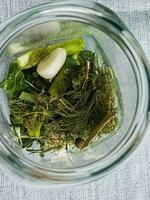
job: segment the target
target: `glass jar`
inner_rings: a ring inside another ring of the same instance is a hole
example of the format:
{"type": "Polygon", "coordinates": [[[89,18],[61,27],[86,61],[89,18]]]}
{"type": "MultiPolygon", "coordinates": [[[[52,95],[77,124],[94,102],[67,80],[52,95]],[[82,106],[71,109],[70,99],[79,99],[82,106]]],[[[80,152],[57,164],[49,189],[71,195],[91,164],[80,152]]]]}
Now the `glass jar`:
{"type": "Polygon", "coordinates": [[[102,47],[112,67],[117,78],[119,102],[121,109],[120,126],[115,133],[100,139],[81,151],[69,152],[65,151],[60,153],[51,155],[51,157],[41,158],[37,156],[30,155],[21,149],[13,135],[10,128],[9,110],[6,92],[0,88],[0,151],[1,163],[7,171],[21,179],[22,183],[31,183],[32,185],[45,186],[64,185],[87,182],[103,176],[115,167],[132,153],[140,143],[147,129],[149,122],[149,74],[150,68],[143,52],[139,44],[123,22],[118,17],[118,16],[109,9],[95,2],[83,1],[63,1],[57,3],[47,4],[29,9],[11,18],[0,26],[0,82],[4,79],[8,70],[10,61],[17,55],[34,48],[58,41],[76,37],[84,37],[86,44],[86,48],[95,51],[98,56],[98,61],[101,62],[101,56],[100,52],[102,47]]]}

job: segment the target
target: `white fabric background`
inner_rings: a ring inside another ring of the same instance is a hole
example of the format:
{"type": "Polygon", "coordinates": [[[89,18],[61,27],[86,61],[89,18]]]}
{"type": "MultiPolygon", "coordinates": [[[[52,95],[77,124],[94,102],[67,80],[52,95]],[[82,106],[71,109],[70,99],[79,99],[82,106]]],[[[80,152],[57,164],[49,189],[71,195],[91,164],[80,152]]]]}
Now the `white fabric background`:
{"type": "MultiPolygon", "coordinates": [[[[1,169],[0,172],[0,200],[150,200],[150,137],[147,133],[147,135],[139,149],[126,161],[120,166],[108,175],[102,179],[98,180],[94,182],[78,186],[72,186],[67,188],[49,189],[34,189],[22,186],[18,183],[13,183],[1,169]]],[[[106,5],[118,13],[118,14],[126,23],[141,44],[150,62],[150,0],[99,0],[102,4],[106,5]]],[[[0,22],[4,21],[11,16],[27,8],[40,4],[48,2],[53,2],[48,0],[0,0],[0,22]]]]}

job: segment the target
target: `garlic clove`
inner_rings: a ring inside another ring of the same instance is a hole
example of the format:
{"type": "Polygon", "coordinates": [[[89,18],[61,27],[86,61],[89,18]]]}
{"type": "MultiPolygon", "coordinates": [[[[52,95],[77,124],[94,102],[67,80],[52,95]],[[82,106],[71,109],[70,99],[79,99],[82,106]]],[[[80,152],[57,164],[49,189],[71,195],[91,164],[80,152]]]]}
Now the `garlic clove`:
{"type": "Polygon", "coordinates": [[[49,79],[52,80],[56,75],[64,64],[66,60],[67,56],[66,50],[62,48],[56,48],[56,49],[52,51],[50,55],[43,60],[38,64],[37,71],[38,74],[45,79],[49,79]]]}

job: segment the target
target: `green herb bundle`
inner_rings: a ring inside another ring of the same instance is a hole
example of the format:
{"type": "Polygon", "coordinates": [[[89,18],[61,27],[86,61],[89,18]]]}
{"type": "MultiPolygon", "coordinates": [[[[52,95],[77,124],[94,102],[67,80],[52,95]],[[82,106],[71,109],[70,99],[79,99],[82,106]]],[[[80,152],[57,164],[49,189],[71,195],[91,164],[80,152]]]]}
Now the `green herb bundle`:
{"type": "Polygon", "coordinates": [[[13,128],[14,133],[17,137],[22,147],[31,152],[38,152],[42,155],[48,151],[53,151],[68,147],[68,145],[74,145],[81,149],[89,145],[93,138],[109,133],[116,129],[118,125],[118,110],[116,106],[116,90],[114,80],[114,75],[110,67],[99,66],[97,60],[97,55],[93,52],[88,50],[84,50],[84,42],[82,38],[78,38],[73,40],[51,46],[30,51],[20,57],[10,65],[10,70],[7,77],[1,85],[7,90],[9,99],[11,124],[13,128]],[[66,48],[67,54],[67,58],[63,66],[51,82],[39,76],[36,70],[37,64],[56,47],[61,47],[66,48]],[[34,149],[33,144],[36,140],[40,145],[40,149],[34,149]],[[21,60],[28,56],[25,63],[23,59],[21,60]]]}

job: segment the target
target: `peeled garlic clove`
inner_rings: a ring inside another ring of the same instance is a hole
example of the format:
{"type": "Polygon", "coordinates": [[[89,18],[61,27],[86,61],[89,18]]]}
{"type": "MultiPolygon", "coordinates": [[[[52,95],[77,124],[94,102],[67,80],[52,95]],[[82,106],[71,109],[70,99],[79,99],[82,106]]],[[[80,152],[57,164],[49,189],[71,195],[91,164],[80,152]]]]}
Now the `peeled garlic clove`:
{"type": "Polygon", "coordinates": [[[43,60],[38,64],[37,71],[38,74],[45,79],[48,79],[52,80],[56,75],[59,71],[65,62],[67,57],[67,53],[66,53],[65,49],[61,48],[56,48],[56,49],[52,51],[50,55],[43,60]]]}

